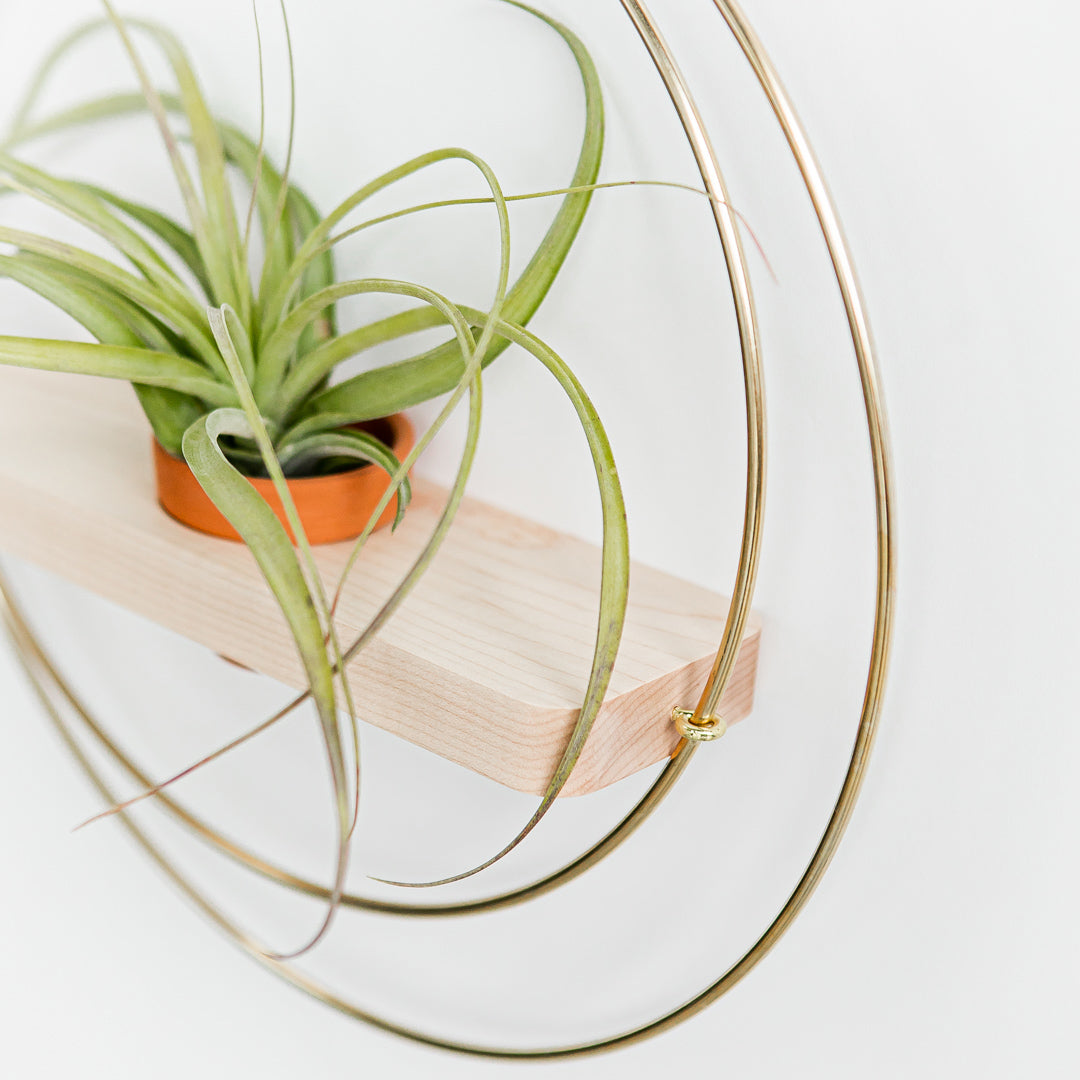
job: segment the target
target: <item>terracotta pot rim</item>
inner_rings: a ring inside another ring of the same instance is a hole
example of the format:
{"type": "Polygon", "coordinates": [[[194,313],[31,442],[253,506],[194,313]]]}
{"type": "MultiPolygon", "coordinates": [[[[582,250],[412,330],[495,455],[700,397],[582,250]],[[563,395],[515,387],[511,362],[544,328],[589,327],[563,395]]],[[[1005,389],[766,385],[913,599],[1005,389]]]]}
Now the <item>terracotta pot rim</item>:
{"type": "MultiPolygon", "coordinates": [[[[413,425],[404,412],[400,412],[376,419],[391,426],[392,440],[389,447],[399,459],[405,455],[397,451],[407,440],[411,449],[414,432],[413,425]]],[[[356,466],[340,470],[336,473],[314,476],[286,476],[286,482],[290,488],[297,485],[314,487],[332,482],[368,469],[378,468],[370,462],[358,462],[356,466]]],[[[155,435],[152,440],[161,453],[180,465],[187,466],[186,460],[181,456],[175,455],[159,443],[155,435]]],[[[253,477],[242,474],[257,486],[273,483],[268,476],[253,477]]],[[[360,428],[362,424],[355,424],[343,429],[360,428]]]]}
{"type": "MultiPolygon", "coordinates": [[[[360,534],[389,485],[389,476],[379,467],[370,463],[326,475],[286,478],[309,541],[314,544],[334,543],[352,539],[360,534]]],[[[152,443],[158,503],[170,517],[188,527],[208,535],[239,542],[241,538],[206,494],[183,458],[168,453],[155,438],[152,443]]],[[[415,440],[413,425],[402,412],[379,419],[389,426],[389,445],[400,461],[411,451],[415,440]]],[[[268,503],[291,537],[292,532],[272,481],[266,477],[244,477],[268,503]]],[[[382,528],[392,523],[396,514],[396,500],[390,500],[375,528],[382,528]]]]}

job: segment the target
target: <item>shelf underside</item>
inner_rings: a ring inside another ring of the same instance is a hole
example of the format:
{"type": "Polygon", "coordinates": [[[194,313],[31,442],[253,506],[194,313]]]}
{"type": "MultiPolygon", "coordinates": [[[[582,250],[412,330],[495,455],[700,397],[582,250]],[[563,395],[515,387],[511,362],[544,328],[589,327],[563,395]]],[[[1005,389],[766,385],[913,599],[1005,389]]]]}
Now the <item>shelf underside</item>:
{"type": "MultiPolygon", "coordinates": [[[[520,791],[542,792],[566,744],[585,686],[596,628],[600,551],[594,546],[470,499],[464,502],[452,532],[430,570],[402,609],[349,668],[362,719],[520,791]]],[[[156,506],[148,429],[129,386],[100,379],[0,370],[0,549],[34,563],[294,688],[303,685],[302,669],[276,606],[249,552],[240,544],[208,538],[175,523],[156,506]]],[[[626,631],[609,693],[565,794],[591,792],[669,756],[677,740],[669,717],[673,706],[693,706],[708,674],[727,612],[726,598],[666,574],[634,565],[626,631]]],[[[441,488],[420,480],[405,520],[396,532],[373,536],[341,600],[338,622],[343,642],[352,640],[391,590],[430,533],[446,495],[441,488]]],[[[720,710],[730,723],[746,717],[752,705],[760,627],[753,619],[720,710]]],[[[316,550],[325,581],[334,586],[351,546],[339,543],[316,550]]]]}

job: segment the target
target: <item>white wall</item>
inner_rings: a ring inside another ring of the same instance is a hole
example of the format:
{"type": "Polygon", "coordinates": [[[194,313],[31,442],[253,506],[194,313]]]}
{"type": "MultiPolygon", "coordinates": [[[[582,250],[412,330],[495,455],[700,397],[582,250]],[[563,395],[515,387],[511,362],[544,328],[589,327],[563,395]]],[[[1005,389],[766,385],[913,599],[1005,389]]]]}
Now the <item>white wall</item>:
{"type": "MultiPolygon", "coordinates": [[[[1070,1029],[1078,998],[1076,729],[1077,363],[1075,6],[1049,0],[1032,3],[745,0],[799,108],[839,205],[872,314],[894,430],[902,569],[895,655],[882,731],[863,797],[834,866],[795,929],[751,977],[701,1017],[654,1041],[601,1059],[536,1066],[543,1076],[934,1077],[1073,1076],[1080,1061],[1070,1029]]],[[[774,284],[751,254],[763,322],[772,428],[768,532],[757,605],[767,622],[755,716],[700,756],[684,785],[632,845],[557,897],[485,919],[417,926],[350,918],[310,964],[388,1015],[441,1032],[525,1045],[616,1032],[688,997],[739,955],[772,918],[809,856],[835,795],[857,719],[871,618],[873,520],[855,369],[819,243],[783,144],[706,0],[655,0],[711,124],[733,193],[777,271],[774,284]],[[567,933],[576,944],[552,969],[553,944],[567,933]]],[[[114,824],[68,832],[97,806],[6,653],[0,657],[5,752],[0,757],[1,1072],[12,1077],[302,1075],[505,1076],[516,1066],[448,1057],[360,1027],[305,999],[230,949],[181,902],[114,824]]],[[[599,194],[579,244],[536,325],[577,368],[608,423],[626,483],[637,557],[725,590],[733,577],[742,469],[737,349],[706,208],[692,195],[642,189],[599,194]]],[[[478,0],[353,5],[314,0],[291,11],[301,79],[297,174],[326,207],[378,170],[430,147],[459,142],[490,158],[509,192],[549,187],[568,177],[579,127],[580,98],[560,43],[518,12],[478,0]]],[[[21,567],[15,571],[91,697],[162,774],[257,718],[276,693],[21,567]],[[105,634],[117,634],[145,679],[120,687],[121,655],[105,634]]],[[[497,847],[533,804],[371,732],[361,870],[417,876],[465,867],[497,847]]],[[[477,495],[578,533],[596,535],[595,501],[564,406],[522,359],[505,358],[492,373],[477,495]]],[[[574,25],[593,50],[609,93],[607,179],[693,179],[692,166],[657,80],[616,2],[549,0],[544,8],[574,25]]],[[[297,726],[183,793],[281,857],[313,863],[306,823],[290,816],[311,733],[297,726]]],[[[479,304],[493,285],[494,235],[483,210],[372,234],[345,256],[346,272],[415,275],[479,304]]],[[[140,3],[187,41],[218,109],[251,127],[256,117],[249,7],[241,1],[140,3]]],[[[638,777],[558,809],[546,831],[463,896],[530,879],[599,834],[644,787],[638,777]]],[[[10,102],[52,39],[96,7],[87,0],[0,11],[2,101],[10,102]]],[[[71,135],[41,152],[53,168],[104,175],[168,199],[156,149],[132,156],[132,127],[101,142],[71,135]]],[[[188,847],[182,857],[238,913],[289,944],[316,915],[280,902],[188,847]]],[[[75,64],[60,95],[126,79],[118,54],[103,43],[75,64]]],[[[45,313],[0,289],[5,333],[48,333],[45,313]]],[[[519,216],[519,259],[550,211],[530,204],[519,216]]],[[[453,466],[450,439],[425,468],[439,476],[453,466]]],[[[275,146],[281,145],[281,88],[271,95],[275,146]]]]}

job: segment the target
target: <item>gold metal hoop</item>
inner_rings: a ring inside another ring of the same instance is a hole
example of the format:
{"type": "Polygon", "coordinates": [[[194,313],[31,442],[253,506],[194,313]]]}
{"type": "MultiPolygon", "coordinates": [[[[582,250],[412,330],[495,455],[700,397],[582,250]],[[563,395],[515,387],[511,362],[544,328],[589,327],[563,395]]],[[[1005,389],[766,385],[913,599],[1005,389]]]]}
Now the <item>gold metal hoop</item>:
{"type": "MultiPolygon", "coordinates": [[[[122,820],[137,841],[210,920],[261,963],[282,978],[347,1015],[423,1044],[478,1056],[512,1059],[551,1059],[597,1053],[642,1040],[678,1024],[703,1009],[740,981],[773,947],[805,905],[832,858],[857,799],[878,722],[891,639],[895,580],[895,543],[892,525],[892,477],[886,421],[869,327],[854,270],[830,196],[808,142],[773,67],[738,6],[731,0],[713,0],[751,65],[785,135],[811,198],[843,298],[862,386],[872,458],[877,526],[877,582],[874,632],[865,693],[852,756],[836,805],[810,864],[778,916],[739,961],[695,997],[657,1019],[612,1037],[568,1046],[536,1049],[493,1048],[446,1040],[393,1023],[354,1006],[289,965],[267,958],[245,933],[228,920],[188,882],[128,815],[122,820]]],[[[713,713],[731,674],[750,607],[758,563],[764,494],[765,424],[760,358],[750,282],[716,158],[689,90],[651,15],[639,0],[620,0],[646,45],[677,110],[709,194],[728,269],[737,316],[746,386],[748,451],[743,541],[731,608],[712,672],[693,715],[682,718],[689,730],[711,729],[717,721],[713,713]]],[[[150,786],[96,723],[52,663],[0,578],[0,608],[18,653],[43,704],[75,757],[106,801],[116,800],[72,735],[57,699],[62,697],[128,771],[150,786]]],[[[352,898],[357,906],[393,914],[463,914],[531,899],[578,875],[627,838],[661,800],[692,757],[696,744],[684,741],[653,786],[622,823],[578,860],[533,885],[482,901],[427,909],[352,898]]],[[[258,862],[188,814],[167,796],[158,798],[203,836],[251,864],[258,862]]],[[[325,891],[266,864],[252,867],[300,890],[326,896],[325,891]]]]}

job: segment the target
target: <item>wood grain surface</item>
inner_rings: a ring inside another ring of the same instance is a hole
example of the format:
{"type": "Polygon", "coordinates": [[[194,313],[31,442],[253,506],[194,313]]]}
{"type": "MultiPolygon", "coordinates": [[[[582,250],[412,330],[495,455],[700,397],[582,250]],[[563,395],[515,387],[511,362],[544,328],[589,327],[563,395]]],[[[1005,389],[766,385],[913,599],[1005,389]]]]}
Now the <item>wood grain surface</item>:
{"type": "MultiPolygon", "coordinates": [[[[349,670],[362,719],[520,791],[541,792],[564,748],[584,691],[595,636],[600,559],[599,548],[468,498],[444,547],[414,594],[349,670]]],[[[302,668],[282,620],[250,554],[241,544],[204,537],[173,521],[157,506],[153,489],[149,431],[129,386],[104,380],[7,369],[0,371],[0,549],[35,563],[243,664],[294,687],[303,685],[302,668]]],[[[635,563],[625,635],[607,699],[565,793],[583,795],[669,756],[677,741],[669,716],[673,705],[692,707],[710,669],[728,605],[724,596],[635,563]]],[[[390,591],[430,532],[445,496],[443,489],[421,480],[401,528],[373,536],[345,591],[337,619],[343,641],[351,641],[390,591]]],[[[743,719],[752,707],[760,626],[754,618],[720,709],[730,723],[743,719]]],[[[316,550],[326,582],[333,587],[351,546],[339,543],[316,550]]]]}

